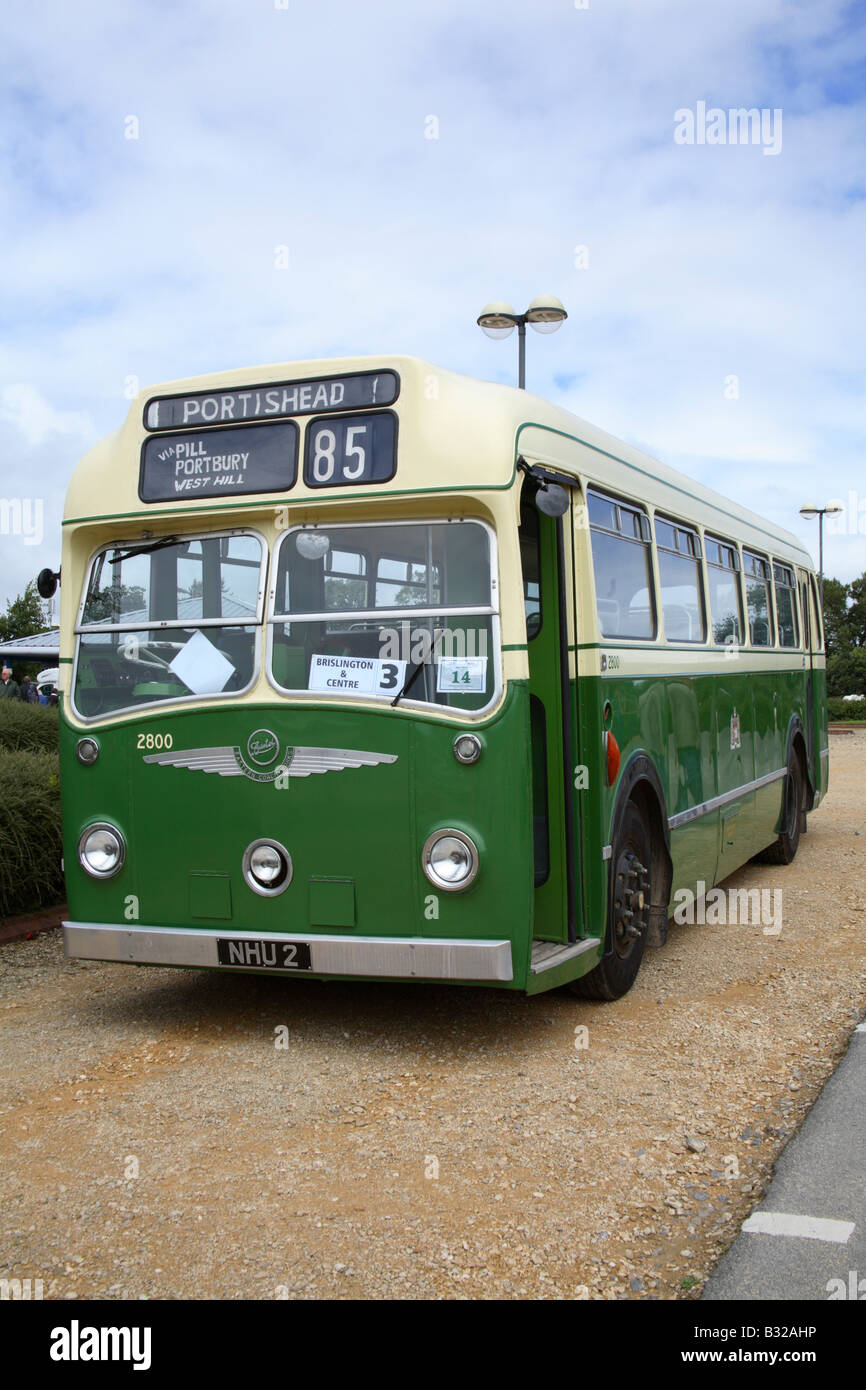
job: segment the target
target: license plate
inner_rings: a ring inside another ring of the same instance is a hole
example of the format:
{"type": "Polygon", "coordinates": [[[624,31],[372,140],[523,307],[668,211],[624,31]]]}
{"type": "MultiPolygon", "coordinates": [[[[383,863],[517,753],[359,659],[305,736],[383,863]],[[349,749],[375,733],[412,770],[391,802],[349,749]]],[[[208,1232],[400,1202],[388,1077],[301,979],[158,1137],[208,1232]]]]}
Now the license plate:
{"type": "Polygon", "coordinates": [[[217,938],[218,963],[225,966],[247,968],[271,968],[281,970],[311,970],[310,944],[303,942],[287,942],[264,938],[240,939],[217,938]]]}

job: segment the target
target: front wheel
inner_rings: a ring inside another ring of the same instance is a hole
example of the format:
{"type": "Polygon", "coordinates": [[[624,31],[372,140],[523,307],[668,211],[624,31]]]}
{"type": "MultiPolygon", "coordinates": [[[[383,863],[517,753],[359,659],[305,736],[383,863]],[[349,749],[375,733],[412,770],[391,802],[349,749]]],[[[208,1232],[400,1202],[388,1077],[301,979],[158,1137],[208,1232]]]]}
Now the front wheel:
{"type": "Polygon", "coordinates": [[[652,896],[651,867],[653,860],[651,836],[643,816],[635,804],[629,801],[625,809],[612,851],[605,956],[589,973],[568,985],[569,990],[580,997],[610,1001],[619,998],[631,988],[638,974],[645,946],[652,896]]]}

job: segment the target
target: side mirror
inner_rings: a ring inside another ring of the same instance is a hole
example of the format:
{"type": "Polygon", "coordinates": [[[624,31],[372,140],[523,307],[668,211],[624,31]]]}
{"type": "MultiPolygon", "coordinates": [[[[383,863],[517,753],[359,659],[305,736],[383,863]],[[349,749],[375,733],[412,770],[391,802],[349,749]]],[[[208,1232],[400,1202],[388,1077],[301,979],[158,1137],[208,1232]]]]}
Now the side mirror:
{"type": "Polygon", "coordinates": [[[538,510],[546,516],[555,518],[563,515],[568,511],[570,500],[567,490],[554,482],[540,485],[535,495],[535,504],[538,510]]]}
{"type": "Polygon", "coordinates": [[[53,597],[56,592],[60,578],[60,570],[56,574],[49,568],[44,568],[38,575],[36,581],[37,590],[41,598],[46,599],[53,597]]]}

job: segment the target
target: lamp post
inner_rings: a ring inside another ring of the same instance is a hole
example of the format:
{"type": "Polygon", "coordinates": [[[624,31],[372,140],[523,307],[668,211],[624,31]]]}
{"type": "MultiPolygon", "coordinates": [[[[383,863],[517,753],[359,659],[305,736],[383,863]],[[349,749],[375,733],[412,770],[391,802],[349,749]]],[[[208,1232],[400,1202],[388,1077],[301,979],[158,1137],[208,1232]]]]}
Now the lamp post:
{"type": "Polygon", "coordinates": [[[560,301],[552,295],[542,295],[533,300],[525,313],[517,314],[510,305],[503,301],[490,302],[483,310],[476,321],[488,337],[496,339],[507,337],[516,326],[518,330],[519,354],[518,384],[520,389],[525,389],[525,340],[527,322],[536,332],[549,333],[556,331],[567,317],[567,313],[560,301]]]}
{"type": "Polygon", "coordinates": [[[816,506],[811,503],[800,507],[800,514],[807,518],[811,518],[817,515],[819,520],[819,585],[822,619],[824,610],[823,597],[823,520],[825,515],[840,513],[843,509],[840,505],[830,504],[822,508],[816,506]]]}

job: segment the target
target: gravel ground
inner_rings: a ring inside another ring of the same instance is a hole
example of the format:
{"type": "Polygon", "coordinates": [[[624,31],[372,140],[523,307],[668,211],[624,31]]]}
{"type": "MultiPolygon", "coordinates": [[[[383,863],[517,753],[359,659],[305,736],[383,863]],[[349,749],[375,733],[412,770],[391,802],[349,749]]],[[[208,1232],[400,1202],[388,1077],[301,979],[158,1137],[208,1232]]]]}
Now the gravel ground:
{"type": "Polygon", "coordinates": [[[791,867],[748,866],[725,886],[783,889],[783,929],[776,937],[755,926],[673,926],[665,949],[648,953],[634,990],[617,1004],[589,1004],[556,993],[531,999],[479,989],[305,982],[64,961],[59,931],[4,946],[0,954],[0,1277],[41,1278],[49,1298],[693,1298],[769,1180],[773,1162],[831,1072],[866,1007],[866,732],[832,736],[831,789],[791,867]]]}

